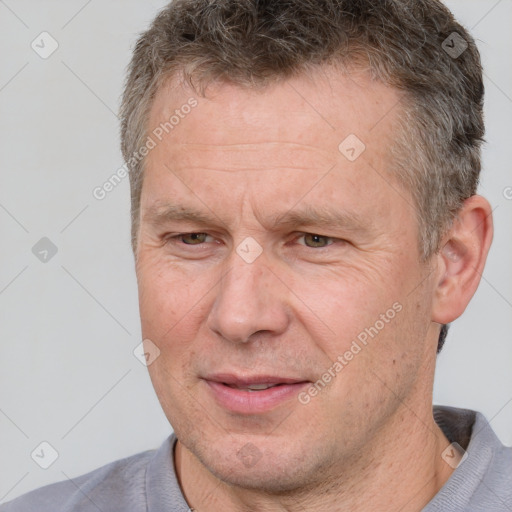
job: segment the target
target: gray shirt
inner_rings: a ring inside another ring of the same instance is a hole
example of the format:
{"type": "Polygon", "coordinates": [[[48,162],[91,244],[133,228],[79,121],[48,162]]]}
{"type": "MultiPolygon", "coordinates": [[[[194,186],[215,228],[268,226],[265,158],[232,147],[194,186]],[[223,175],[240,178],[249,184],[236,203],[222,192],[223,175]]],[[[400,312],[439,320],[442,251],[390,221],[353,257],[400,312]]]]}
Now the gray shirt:
{"type": "MultiPolygon", "coordinates": [[[[177,480],[172,455],[176,437],[172,434],[158,450],[148,451],[114,462],[85,475],[38,489],[0,506],[0,512],[189,512],[189,508],[184,498],[177,480]]],[[[512,512],[512,448],[503,446],[483,416],[479,413],[467,410],[434,406],[434,418],[449,440],[457,443],[467,450],[467,457],[457,468],[443,487],[422,512],[454,512],[458,511],[481,512],[512,512]]]]}

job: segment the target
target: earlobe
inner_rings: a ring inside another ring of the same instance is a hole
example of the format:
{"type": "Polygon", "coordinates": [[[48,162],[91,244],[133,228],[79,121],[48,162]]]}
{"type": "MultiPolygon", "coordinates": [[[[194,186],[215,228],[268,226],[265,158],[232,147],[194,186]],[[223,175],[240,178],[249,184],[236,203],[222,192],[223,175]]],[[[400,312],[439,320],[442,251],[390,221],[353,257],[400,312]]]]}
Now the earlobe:
{"type": "Polygon", "coordinates": [[[462,314],[478,287],[492,239],[493,231],[491,206],[485,198],[475,195],[465,201],[449,230],[444,237],[442,248],[436,256],[439,270],[433,297],[432,321],[442,324],[450,323],[462,314]]]}

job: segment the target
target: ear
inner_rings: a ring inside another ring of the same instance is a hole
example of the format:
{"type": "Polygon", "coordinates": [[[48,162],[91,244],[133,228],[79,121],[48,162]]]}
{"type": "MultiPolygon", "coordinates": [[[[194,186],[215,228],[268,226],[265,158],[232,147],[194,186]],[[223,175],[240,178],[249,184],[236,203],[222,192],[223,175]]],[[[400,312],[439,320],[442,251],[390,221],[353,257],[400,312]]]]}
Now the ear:
{"type": "Polygon", "coordinates": [[[432,320],[440,324],[447,324],[459,317],[464,311],[475,292],[479,284],[493,236],[492,210],[488,201],[483,197],[476,195],[467,199],[455,218],[451,227],[443,238],[441,249],[435,256],[437,260],[437,275],[433,298],[432,320]]]}

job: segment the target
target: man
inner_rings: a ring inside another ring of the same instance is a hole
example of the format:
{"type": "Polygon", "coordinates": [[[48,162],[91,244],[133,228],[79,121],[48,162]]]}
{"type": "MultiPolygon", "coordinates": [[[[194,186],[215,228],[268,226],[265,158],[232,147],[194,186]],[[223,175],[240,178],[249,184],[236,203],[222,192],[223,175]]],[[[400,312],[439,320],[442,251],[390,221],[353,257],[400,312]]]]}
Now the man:
{"type": "Polygon", "coordinates": [[[473,39],[437,0],[347,0],[239,1],[177,0],[163,10],[136,46],[123,97],[122,149],[130,171],[132,199],[132,236],[137,272],[143,337],[151,380],[175,433],[159,449],[119,461],[74,480],[48,486],[1,507],[2,512],[31,511],[317,511],[512,511],[512,450],[503,446],[479,412],[431,406],[436,356],[444,341],[448,324],[461,315],[477,288],[492,238],[491,207],[476,191],[480,166],[483,85],[479,56],[473,39]]]}

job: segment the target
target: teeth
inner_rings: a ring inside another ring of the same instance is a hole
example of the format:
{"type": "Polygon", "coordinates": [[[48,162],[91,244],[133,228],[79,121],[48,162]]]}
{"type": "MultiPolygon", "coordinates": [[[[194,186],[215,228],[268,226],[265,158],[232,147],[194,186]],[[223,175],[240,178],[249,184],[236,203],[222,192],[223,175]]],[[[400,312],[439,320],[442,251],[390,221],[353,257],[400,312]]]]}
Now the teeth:
{"type": "Polygon", "coordinates": [[[234,389],[251,392],[264,390],[275,387],[280,385],[279,383],[275,384],[253,384],[243,387],[225,383],[225,385],[234,389]]]}
{"type": "Polygon", "coordinates": [[[247,387],[248,390],[252,391],[263,390],[276,386],[277,385],[265,384],[255,384],[247,387]]]}
{"type": "Polygon", "coordinates": [[[233,388],[236,389],[252,392],[252,391],[256,391],[265,390],[276,386],[279,384],[255,384],[244,387],[240,387],[233,385],[229,385],[228,383],[228,386],[233,388]]]}

